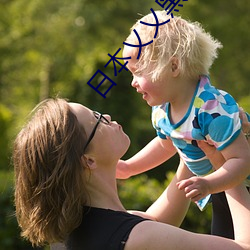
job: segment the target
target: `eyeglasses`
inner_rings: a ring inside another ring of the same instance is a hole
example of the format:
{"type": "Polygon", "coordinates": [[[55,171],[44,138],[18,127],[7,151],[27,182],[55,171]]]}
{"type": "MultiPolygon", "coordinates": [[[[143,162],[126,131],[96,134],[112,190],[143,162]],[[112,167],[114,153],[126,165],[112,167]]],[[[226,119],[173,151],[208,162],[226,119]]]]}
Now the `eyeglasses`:
{"type": "Polygon", "coordinates": [[[100,113],[96,111],[93,111],[93,113],[95,117],[97,120],[97,122],[92,131],[86,144],[84,148],[84,152],[85,151],[87,147],[93,138],[94,136],[98,126],[100,122],[101,122],[108,125],[109,123],[110,125],[110,121],[107,119],[100,113]]]}

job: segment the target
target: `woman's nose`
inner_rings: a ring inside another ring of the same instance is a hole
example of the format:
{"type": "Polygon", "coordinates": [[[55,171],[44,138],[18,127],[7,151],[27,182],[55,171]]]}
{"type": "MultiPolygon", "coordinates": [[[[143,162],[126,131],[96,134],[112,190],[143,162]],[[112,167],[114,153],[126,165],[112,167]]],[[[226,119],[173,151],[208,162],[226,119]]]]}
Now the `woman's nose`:
{"type": "Polygon", "coordinates": [[[111,116],[107,114],[102,115],[110,122],[111,122],[111,116]]]}

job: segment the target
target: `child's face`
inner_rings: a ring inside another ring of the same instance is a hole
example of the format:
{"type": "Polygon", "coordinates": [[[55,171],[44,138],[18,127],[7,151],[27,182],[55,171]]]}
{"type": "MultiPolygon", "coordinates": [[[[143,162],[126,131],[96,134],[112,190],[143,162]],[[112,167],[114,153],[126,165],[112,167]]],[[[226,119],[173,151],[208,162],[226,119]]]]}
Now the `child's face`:
{"type": "Polygon", "coordinates": [[[152,81],[150,75],[143,72],[135,72],[138,68],[137,64],[138,60],[135,58],[137,57],[136,50],[132,48],[125,46],[124,50],[123,51],[123,57],[132,57],[128,61],[127,67],[132,74],[133,78],[131,84],[137,91],[138,93],[142,94],[142,98],[147,102],[149,106],[153,106],[160,105],[166,102],[168,98],[167,99],[166,93],[168,81],[165,77],[164,81],[160,80],[153,82],[152,81]]]}

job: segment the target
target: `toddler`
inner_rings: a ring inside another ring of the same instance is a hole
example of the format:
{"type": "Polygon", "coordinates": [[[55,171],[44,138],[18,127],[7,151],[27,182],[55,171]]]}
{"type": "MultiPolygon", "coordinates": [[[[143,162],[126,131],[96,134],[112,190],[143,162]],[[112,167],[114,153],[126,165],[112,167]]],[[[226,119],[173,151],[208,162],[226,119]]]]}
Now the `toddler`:
{"type": "Polygon", "coordinates": [[[127,66],[133,76],[132,85],[152,109],[152,123],[158,136],[154,139],[133,157],[125,161],[120,161],[117,168],[117,178],[127,178],[133,175],[138,174],[157,166],[171,157],[177,152],[184,161],[186,165],[195,176],[180,182],[178,187],[186,192],[186,196],[196,202],[203,209],[210,197],[209,195],[221,192],[238,184],[247,179],[250,173],[250,150],[244,135],[241,131],[241,123],[239,117],[239,110],[237,104],[231,95],[212,86],[208,71],[217,55],[217,50],[222,47],[221,43],[204,30],[199,23],[186,21],[180,17],[171,18],[165,11],[156,11],[158,22],[163,23],[170,18],[170,21],[158,27],[156,38],[156,26],[145,25],[156,23],[154,15],[150,14],[140,20],[131,28],[131,32],[127,39],[123,52],[123,57],[130,57],[127,66]],[[199,140],[205,141],[220,150],[226,161],[218,170],[213,171],[212,165],[198,145],[199,140]],[[138,47],[129,45],[139,45],[137,33],[141,39],[140,44],[150,43],[140,51],[138,47]]]}

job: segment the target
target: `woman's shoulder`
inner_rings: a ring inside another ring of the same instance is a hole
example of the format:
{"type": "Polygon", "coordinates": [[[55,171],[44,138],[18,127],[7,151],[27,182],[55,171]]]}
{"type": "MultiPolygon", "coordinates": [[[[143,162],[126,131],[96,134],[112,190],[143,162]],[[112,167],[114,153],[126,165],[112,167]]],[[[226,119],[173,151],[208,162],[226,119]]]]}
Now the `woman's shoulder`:
{"type": "Polygon", "coordinates": [[[81,223],[70,235],[67,241],[67,249],[77,249],[80,247],[83,249],[120,249],[121,245],[126,241],[131,231],[135,225],[146,220],[142,217],[125,212],[121,211],[117,211],[109,209],[98,208],[92,207],[84,207],[84,211],[83,218],[81,223]]]}

